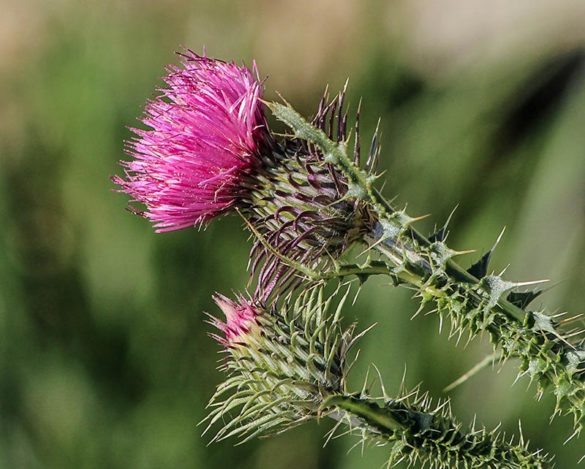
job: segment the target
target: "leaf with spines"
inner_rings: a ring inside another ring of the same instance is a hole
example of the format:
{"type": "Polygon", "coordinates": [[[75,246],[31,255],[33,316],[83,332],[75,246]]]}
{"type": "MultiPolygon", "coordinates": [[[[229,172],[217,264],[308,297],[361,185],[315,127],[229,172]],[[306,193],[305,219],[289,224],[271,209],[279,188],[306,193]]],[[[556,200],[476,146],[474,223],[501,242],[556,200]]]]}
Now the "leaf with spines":
{"type": "Polygon", "coordinates": [[[448,217],[443,226],[438,229],[437,230],[435,226],[436,231],[430,235],[429,235],[428,239],[431,244],[437,242],[443,243],[447,240],[448,232],[448,227],[455,212],[457,208],[457,205],[451,212],[448,217]]]}
{"type": "Polygon", "coordinates": [[[482,279],[487,275],[490,261],[492,254],[492,250],[489,250],[475,263],[467,269],[467,272],[472,275],[478,279],[482,279]]]}
{"type": "Polygon", "coordinates": [[[487,275],[490,261],[493,253],[499,244],[505,232],[505,227],[499,235],[491,249],[486,252],[482,257],[467,270],[467,272],[478,279],[483,279],[487,275]]]}
{"type": "Polygon", "coordinates": [[[446,238],[447,230],[446,226],[440,227],[437,231],[430,235],[428,239],[431,243],[440,242],[444,242],[446,238]]]}
{"type": "Polygon", "coordinates": [[[526,308],[538,297],[542,294],[542,290],[532,290],[534,291],[517,292],[511,291],[506,298],[509,302],[522,309],[526,308]]]}

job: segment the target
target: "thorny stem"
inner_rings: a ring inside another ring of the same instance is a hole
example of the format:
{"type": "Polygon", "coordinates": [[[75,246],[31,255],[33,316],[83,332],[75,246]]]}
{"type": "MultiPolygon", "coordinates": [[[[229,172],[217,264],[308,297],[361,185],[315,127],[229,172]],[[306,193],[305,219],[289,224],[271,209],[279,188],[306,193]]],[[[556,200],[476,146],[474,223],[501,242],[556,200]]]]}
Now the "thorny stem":
{"type": "Polygon", "coordinates": [[[574,417],[575,435],[582,429],[585,416],[585,350],[580,346],[568,342],[558,330],[558,324],[552,319],[538,312],[530,312],[515,304],[508,300],[508,293],[518,285],[487,274],[487,261],[480,271],[466,270],[452,259],[459,253],[450,249],[444,242],[444,236],[430,240],[411,226],[417,219],[393,208],[373,185],[376,177],[360,167],[348,156],[345,141],[335,143],[320,129],[313,126],[289,106],[276,103],[267,103],[274,115],[293,130],[295,137],[303,139],[314,145],[322,152],[325,162],[336,166],[347,177],[349,198],[360,199],[370,207],[372,222],[370,233],[364,239],[370,250],[375,250],[387,259],[393,279],[411,286],[417,290],[423,305],[432,299],[440,314],[445,314],[451,319],[453,332],[461,334],[466,329],[472,337],[482,330],[489,331],[493,344],[502,349],[502,357],[516,356],[522,359],[522,373],[527,373],[538,382],[539,394],[551,384],[557,399],[556,413],[560,412],[561,404],[568,404],[568,410],[574,417]]]}
{"type": "MultiPolygon", "coordinates": [[[[420,267],[422,272],[418,274],[410,272],[398,275],[399,277],[407,283],[414,285],[435,297],[441,297],[446,293],[434,287],[433,284],[425,281],[424,277],[430,278],[434,273],[429,263],[417,253],[415,249],[405,243],[398,247],[392,244],[390,240],[383,240],[374,236],[373,241],[374,248],[388,259],[396,266],[402,266],[404,262],[403,258],[405,249],[411,257],[411,262],[420,267]]],[[[473,285],[480,285],[479,279],[469,273],[450,258],[446,261],[445,272],[448,276],[455,280],[464,282],[473,285]]],[[[526,312],[503,298],[499,298],[497,303],[493,307],[514,321],[523,324],[526,318],[526,312]]],[[[412,227],[408,227],[411,238],[424,247],[430,248],[431,244],[426,237],[423,236],[412,227]]],[[[477,304],[481,303],[481,298],[474,294],[477,304]]]]}
{"type": "Polygon", "coordinates": [[[321,408],[328,411],[328,416],[355,429],[361,429],[363,440],[382,443],[392,440],[395,449],[388,463],[388,467],[403,458],[408,459],[411,464],[418,459],[422,461],[428,458],[432,461],[431,467],[444,468],[475,467],[498,468],[502,467],[536,469],[549,468],[550,458],[539,451],[531,452],[520,436],[518,443],[508,442],[495,432],[480,430],[462,431],[462,426],[453,420],[448,409],[443,405],[436,411],[432,412],[425,409],[417,409],[408,404],[392,400],[386,401],[383,405],[377,400],[357,395],[343,394],[332,394],[324,399],[321,408]]]}
{"type": "MultiPolygon", "coordinates": [[[[369,202],[373,208],[379,220],[389,222],[397,232],[406,229],[414,241],[423,246],[430,247],[431,243],[428,239],[409,224],[415,220],[400,212],[396,211],[373,185],[374,178],[370,177],[367,172],[357,167],[347,154],[344,142],[336,143],[329,139],[323,131],[314,127],[304,120],[302,116],[288,106],[277,103],[268,103],[269,107],[277,117],[287,124],[296,132],[295,136],[305,139],[315,144],[323,150],[326,162],[338,165],[344,174],[348,177],[353,193],[369,202]]],[[[420,256],[416,251],[408,246],[397,247],[391,244],[392,239],[382,240],[379,236],[374,238],[377,250],[383,254],[397,267],[402,267],[404,263],[404,248],[408,248],[408,254],[413,257],[411,261],[425,270],[428,275],[433,274],[427,261],[420,256]]],[[[468,272],[451,259],[446,259],[445,272],[453,279],[476,285],[480,283],[479,279],[468,272]]],[[[504,299],[499,299],[496,306],[509,317],[521,323],[525,320],[526,312],[504,299]]],[[[400,279],[420,287],[425,284],[423,277],[411,272],[396,272],[400,279]]],[[[436,295],[436,290],[427,287],[429,293],[436,295]]]]}

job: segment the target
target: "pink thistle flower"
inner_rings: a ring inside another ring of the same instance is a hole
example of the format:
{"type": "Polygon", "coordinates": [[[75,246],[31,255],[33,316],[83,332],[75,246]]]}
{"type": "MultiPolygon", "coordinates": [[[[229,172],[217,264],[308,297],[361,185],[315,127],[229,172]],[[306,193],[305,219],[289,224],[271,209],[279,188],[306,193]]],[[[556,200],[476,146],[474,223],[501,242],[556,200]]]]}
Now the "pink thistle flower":
{"type": "Polygon", "coordinates": [[[112,180],[136,202],[143,204],[147,210],[133,209],[153,222],[157,232],[172,231],[201,224],[227,211],[246,196],[246,177],[253,173],[261,163],[262,148],[270,139],[261,102],[262,85],[258,79],[255,64],[252,71],[247,68],[198,55],[188,50],[182,57],[181,66],[169,66],[164,81],[168,86],[160,90],[161,94],[147,103],[142,121],[150,130],[131,129],[137,136],[127,144],[127,153],[135,159],[121,163],[125,170],[125,179],[116,175],[112,180]]]}
{"type": "Polygon", "coordinates": [[[223,333],[223,337],[214,336],[219,342],[229,346],[243,341],[244,337],[248,334],[260,328],[257,318],[260,314],[260,310],[254,307],[253,304],[241,297],[235,302],[220,294],[216,294],[213,299],[217,305],[225,315],[225,323],[213,317],[211,322],[223,333]]]}

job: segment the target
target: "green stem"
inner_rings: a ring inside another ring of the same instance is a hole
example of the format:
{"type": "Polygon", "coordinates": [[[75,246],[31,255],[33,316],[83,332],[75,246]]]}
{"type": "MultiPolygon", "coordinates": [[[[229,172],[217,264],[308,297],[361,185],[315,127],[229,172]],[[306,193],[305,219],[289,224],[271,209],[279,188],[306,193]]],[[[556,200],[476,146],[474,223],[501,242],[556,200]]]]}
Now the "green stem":
{"type": "Polygon", "coordinates": [[[500,353],[495,352],[485,357],[479,362],[457,379],[443,389],[443,392],[449,392],[456,388],[481,371],[487,367],[493,365],[494,363],[502,358],[500,353]]]}
{"type": "Polygon", "coordinates": [[[329,272],[316,273],[314,278],[319,279],[326,280],[334,278],[341,278],[354,275],[360,277],[365,277],[373,275],[387,275],[392,276],[393,274],[392,270],[385,261],[371,261],[364,265],[354,264],[341,264],[329,272]]]}
{"type": "Polygon", "coordinates": [[[336,394],[325,399],[322,405],[323,408],[335,407],[343,410],[354,416],[355,416],[384,433],[393,433],[398,430],[403,430],[407,427],[400,422],[390,413],[383,410],[378,404],[361,399],[353,396],[336,394]]]}

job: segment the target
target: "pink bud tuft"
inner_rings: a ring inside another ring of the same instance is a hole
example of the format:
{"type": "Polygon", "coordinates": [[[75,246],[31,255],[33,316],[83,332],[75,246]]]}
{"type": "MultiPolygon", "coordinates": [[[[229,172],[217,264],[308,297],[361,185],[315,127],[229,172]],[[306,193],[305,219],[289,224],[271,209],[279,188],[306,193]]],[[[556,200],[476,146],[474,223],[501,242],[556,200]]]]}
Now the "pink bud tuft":
{"type": "Polygon", "coordinates": [[[242,298],[235,302],[220,294],[217,294],[213,297],[215,302],[225,315],[225,322],[214,320],[214,323],[223,333],[225,337],[217,339],[228,345],[241,342],[245,335],[259,327],[257,317],[260,313],[253,305],[242,298]]]}

